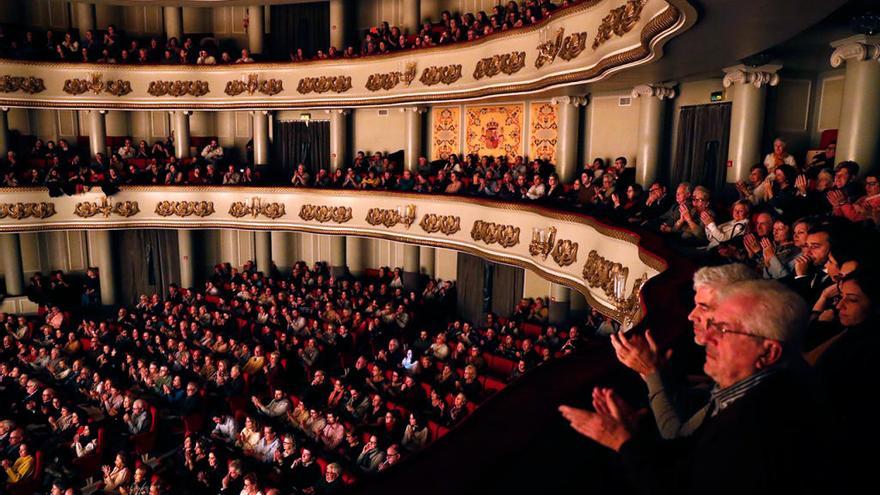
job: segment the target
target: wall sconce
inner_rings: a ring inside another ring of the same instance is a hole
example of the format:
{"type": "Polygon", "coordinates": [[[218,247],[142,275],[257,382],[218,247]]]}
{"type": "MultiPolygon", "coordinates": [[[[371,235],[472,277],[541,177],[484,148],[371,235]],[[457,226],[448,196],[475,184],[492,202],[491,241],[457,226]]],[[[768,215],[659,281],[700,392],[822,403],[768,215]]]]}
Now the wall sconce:
{"type": "Polygon", "coordinates": [[[405,206],[398,206],[396,211],[400,222],[404,224],[407,229],[414,223],[415,217],[415,205],[410,204],[405,206]]]}
{"type": "Polygon", "coordinates": [[[529,251],[532,256],[536,256],[540,255],[545,260],[552,250],[554,245],[557,231],[556,227],[550,227],[549,229],[533,228],[533,236],[529,247],[529,251]]]}
{"type": "Polygon", "coordinates": [[[616,266],[612,269],[611,278],[613,285],[613,291],[612,302],[621,316],[622,330],[626,331],[631,328],[639,310],[640,305],[639,292],[641,287],[647,279],[647,274],[645,274],[634,281],[633,286],[629,295],[627,295],[626,286],[628,275],[628,270],[616,266]]]}

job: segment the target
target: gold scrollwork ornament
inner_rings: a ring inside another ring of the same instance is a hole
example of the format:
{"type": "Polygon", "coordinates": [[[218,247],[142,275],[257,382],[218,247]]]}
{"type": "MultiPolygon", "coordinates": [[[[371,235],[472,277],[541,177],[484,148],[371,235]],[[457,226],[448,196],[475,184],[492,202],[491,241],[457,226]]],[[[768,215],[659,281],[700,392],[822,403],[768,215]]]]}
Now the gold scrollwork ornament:
{"type": "Polygon", "coordinates": [[[105,197],[99,202],[80,202],[75,205],[74,214],[82,218],[89,218],[101,214],[106,218],[110,217],[112,213],[126,218],[136,215],[140,210],[137,201],[126,201],[113,204],[105,197]]]}
{"type": "Polygon", "coordinates": [[[31,76],[26,77],[5,75],[0,78],[0,93],[10,93],[18,91],[21,91],[27,94],[36,94],[46,90],[43,79],[31,76]]]}
{"type": "Polygon", "coordinates": [[[432,86],[441,83],[449,85],[459,80],[462,76],[462,64],[450,64],[452,65],[440,66],[432,66],[424,69],[420,78],[420,82],[427,86],[432,86]]]}
{"type": "Polygon", "coordinates": [[[56,212],[54,203],[41,202],[37,203],[0,203],[0,219],[5,218],[11,218],[17,220],[21,220],[27,218],[44,219],[53,216],[56,212]]]}
{"type": "Polygon", "coordinates": [[[578,243],[571,240],[558,240],[551,254],[551,256],[556,263],[561,267],[568,266],[574,264],[577,260],[578,243]]]}
{"type": "Polygon", "coordinates": [[[345,207],[341,206],[333,207],[306,204],[302,206],[298,216],[305,221],[310,221],[314,220],[320,223],[326,223],[332,221],[335,223],[345,223],[352,219],[352,211],[351,207],[345,207]]]}
{"type": "Polygon", "coordinates": [[[460,217],[452,215],[425,214],[419,224],[424,231],[428,233],[433,233],[440,232],[448,236],[456,233],[461,230],[460,223],[460,217]]]}
{"type": "Polygon", "coordinates": [[[209,83],[206,81],[191,81],[178,80],[174,81],[154,81],[150,82],[147,90],[148,94],[157,97],[168,96],[179,97],[187,95],[195,97],[199,97],[203,96],[209,92],[209,83]]]}
{"type": "Polygon", "coordinates": [[[478,80],[484,77],[491,78],[501,73],[508,75],[512,75],[522,69],[525,65],[526,52],[521,51],[495,55],[492,57],[480,59],[476,66],[473,75],[474,79],[478,80]]]}
{"type": "Polygon", "coordinates": [[[319,94],[331,91],[338,93],[344,93],[352,88],[351,76],[323,76],[319,77],[309,77],[300,79],[296,90],[301,94],[308,94],[313,92],[319,94]]]}
{"type": "Polygon", "coordinates": [[[209,216],[215,212],[213,202],[209,201],[162,201],[157,204],[155,212],[160,216],[167,217],[172,215],[182,217],[194,216],[201,217],[205,217],[209,216]]]}
{"type": "Polygon", "coordinates": [[[476,220],[471,231],[471,237],[476,241],[481,241],[487,244],[492,244],[497,243],[506,249],[514,246],[519,243],[520,228],[515,226],[498,224],[476,220]]]}
{"type": "Polygon", "coordinates": [[[597,30],[592,46],[594,50],[612,38],[613,35],[622,36],[630,31],[640,19],[640,15],[647,0],[628,0],[626,4],[613,9],[603,18],[601,23],[597,30]]]}
{"type": "Polygon", "coordinates": [[[229,96],[237,96],[245,92],[252,95],[258,92],[268,96],[272,96],[283,91],[283,82],[279,79],[269,79],[260,81],[257,74],[249,74],[246,80],[232,80],[227,82],[224,92],[229,96]]]}

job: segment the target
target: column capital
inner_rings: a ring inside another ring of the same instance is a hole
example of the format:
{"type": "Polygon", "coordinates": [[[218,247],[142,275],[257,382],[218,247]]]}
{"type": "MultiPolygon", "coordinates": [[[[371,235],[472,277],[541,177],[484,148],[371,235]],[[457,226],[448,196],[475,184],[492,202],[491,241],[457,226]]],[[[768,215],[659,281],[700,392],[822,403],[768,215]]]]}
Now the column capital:
{"type": "Polygon", "coordinates": [[[179,114],[180,114],[187,116],[194,114],[192,110],[169,110],[168,113],[172,116],[179,114]]]}
{"type": "Polygon", "coordinates": [[[108,112],[108,110],[103,109],[99,109],[97,110],[92,110],[88,111],[91,113],[95,113],[96,112],[101,115],[106,115],[108,112]]]}
{"type": "Polygon", "coordinates": [[[263,116],[267,116],[272,114],[272,110],[253,110],[248,112],[249,115],[254,116],[259,115],[263,116]]]}
{"type": "Polygon", "coordinates": [[[778,72],[782,67],[782,65],[776,64],[769,64],[757,67],[751,67],[741,64],[736,66],[730,67],[724,69],[725,75],[722,82],[724,87],[728,88],[736,83],[743,84],[753,84],[756,88],[760,88],[765,85],[776,86],[779,82],[779,77],[778,72]]]}
{"type": "Polygon", "coordinates": [[[880,36],[857,35],[830,43],[835,49],[830,58],[831,67],[837,68],[845,62],[849,60],[864,61],[871,60],[880,61],[880,36]]]}
{"type": "Polygon", "coordinates": [[[412,107],[399,107],[399,111],[402,113],[411,112],[413,113],[422,114],[427,112],[427,108],[425,107],[418,106],[414,106],[412,107]]]}
{"type": "Polygon", "coordinates": [[[0,112],[7,113],[9,112],[10,108],[11,107],[0,107],[0,112]]]}
{"type": "Polygon", "coordinates": [[[555,97],[551,99],[551,104],[559,106],[564,105],[581,106],[585,106],[589,103],[589,98],[585,95],[583,96],[561,96],[555,97]]]}
{"type": "Polygon", "coordinates": [[[675,98],[676,95],[675,84],[644,84],[634,87],[631,91],[631,97],[638,98],[643,96],[648,97],[656,97],[661,100],[675,98]]]}
{"type": "Polygon", "coordinates": [[[325,109],[324,112],[331,115],[334,114],[347,115],[351,113],[351,109],[325,109]]]}

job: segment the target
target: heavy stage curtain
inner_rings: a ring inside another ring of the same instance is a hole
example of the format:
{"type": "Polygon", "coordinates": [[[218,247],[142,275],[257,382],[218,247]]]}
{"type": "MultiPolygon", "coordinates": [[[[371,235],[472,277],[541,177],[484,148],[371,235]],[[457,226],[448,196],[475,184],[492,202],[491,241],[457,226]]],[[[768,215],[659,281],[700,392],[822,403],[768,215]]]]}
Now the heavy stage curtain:
{"type": "Polygon", "coordinates": [[[140,294],[165,293],[171,283],[180,283],[180,269],[178,251],[178,240],[176,230],[141,229],[114,231],[118,267],[119,295],[124,304],[135,302],[140,294]]]}
{"type": "Polygon", "coordinates": [[[674,185],[686,181],[694,185],[702,185],[716,191],[722,190],[725,183],[730,126],[731,103],[716,104],[682,107],[680,111],[674,162],[671,171],[670,184],[674,185]]]}
{"type": "Polygon", "coordinates": [[[509,315],[515,306],[522,297],[523,293],[524,277],[524,270],[516,267],[499,264],[494,264],[492,287],[492,294],[491,311],[497,315],[509,315]]]}
{"type": "Polygon", "coordinates": [[[509,313],[522,296],[523,292],[523,270],[515,267],[488,262],[478,257],[463,253],[459,253],[457,257],[457,300],[459,313],[462,318],[480,324],[484,322],[484,315],[489,312],[505,315],[509,313]]]}
{"type": "Polygon", "coordinates": [[[282,121],[275,127],[274,152],[274,173],[289,180],[299,163],[304,163],[308,171],[314,176],[318,169],[329,169],[330,149],[330,121],[316,121],[307,123],[298,121],[282,121]]]}

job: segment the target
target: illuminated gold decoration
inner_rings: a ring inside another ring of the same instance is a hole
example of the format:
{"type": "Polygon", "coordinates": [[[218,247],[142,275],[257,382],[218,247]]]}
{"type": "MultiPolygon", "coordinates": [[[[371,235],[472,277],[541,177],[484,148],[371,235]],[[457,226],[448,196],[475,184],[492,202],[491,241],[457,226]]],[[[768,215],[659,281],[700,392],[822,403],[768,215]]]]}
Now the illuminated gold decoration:
{"type": "Polygon", "coordinates": [[[365,221],[371,225],[383,225],[389,228],[396,226],[398,224],[403,224],[408,230],[415,220],[415,205],[401,206],[395,209],[371,208],[368,212],[365,221]]]}
{"type": "Polygon", "coordinates": [[[612,35],[622,36],[630,31],[640,19],[640,15],[647,0],[628,0],[626,4],[611,10],[603,19],[598,29],[592,45],[594,50],[612,38],[612,35]]]}
{"type": "Polygon", "coordinates": [[[553,38],[540,44],[537,48],[539,53],[535,61],[535,67],[539,69],[545,65],[552,64],[557,57],[567,61],[574,59],[584,51],[586,47],[587,37],[587,32],[580,32],[574,33],[566,37],[564,28],[559,28],[553,38]]]}
{"type": "Polygon", "coordinates": [[[227,82],[224,92],[229,96],[237,96],[246,92],[251,96],[258,92],[268,96],[273,96],[283,91],[283,82],[279,79],[269,79],[260,81],[257,74],[249,74],[246,80],[232,80],[227,82]]]}
{"type": "Polygon", "coordinates": [[[456,233],[461,230],[460,223],[460,217],[452,215],[425,214],[419,224],[424,231],[428,233],[432,233],[441,232],[448,236],[456,233]]]}
{"type": "Polygon", "coordinates": [[[352,208],[342,206],[332,207],[321,205],[322,206],[306,204],[302,206],[298,216],[305,221],[310,221],[314,220],[323,223],[332,221],[336,223],[345,223],[352,219],[352,208]]]}
{"type": "Polygon", "coordinates": [[[300,79],[296,90],[301,94],[308,94],[313,92],[319,94],[331,91],[338,93],[342,93],[346,92],[352,88],[352,80],[351,76],[323,76],[319,77],[310,77],[300,79]]]}
{"type": "Polygon", "coordinates": [[[540,256],[545,260],[552,250],[555,241],[557,230],[554,226],[547,229],[534,228],[531,243],[530,241],[529,251],[532,256],[540,256]]]}
{"type": "Polygon", "coordinates": [[[123,96],[132,92],[131,82],[117,79],[118,80],[103,81],[103,74],[91,74],[90,79],[79,79],[77,78],[65,80],[63,87],[63,92],[73,95],[80,95],[90,91],[97,95],[103,92],[116,96],[123,96]]]}
{"type": "Polygon", "coordinates": [[[420,82],[427,86],[432,86],[441,83],[448,85],[458,81],[462,76],[462,64],[451,64],[453,65],[439,66],[432,66],[424,69],[420,78],[420,82]]]}
{"type": "Polygon", "coordinates": [[[162,201],[157,204],[155,211],[159,216],[166,217],[171,216],[186,217],[190,216],[205,217],[209,216],[215,212],[214,205],[212,201],[162,201]]]}
{"type": "Polygon", "coordinates": [[[405,71],[395,71],[387,73],[380,73],[370,75],[365,86],[369,91],[390,90],[397,86],[402,81],[408,87],[415,78],[417,72],[416,68],[417,66],[416,62],[407,62],[405,71]]]}
{"type": "Polygon", "coordinates": [[[621,264],[610,261],[599,255],[596,250],[591,250],[583,269],[583,277],[587,282],[590,287],[599,288],[609,297],[613,297],[616,290],[620,292],[619,281],[621,278],[625,281],[628,276],[629,269],[621,264]]]}
{"type": "Polygon", "coordinates": [[[276,219],[286,215],[285,204],[275,202],[267,203],[263,203],[259,197],[253,197],[250,202],[233,202],[230,207],[229,214],[236,218],[241,218],[250,214],[254,219],[261,215],[271,219],[276,219]]]}
{"type": "Polygon", "coordinates": [[[525,65],[526,52],[522,51],[496,55],[491,57],[481,59],[477,64],[472,77],[478,80],[484,77],[491,78],[501,73],[508,75],[512,75],[522,69],[525,65]]]}
{"type": "Polygon", "coordinates": [[[514,246],[519,243],[520,228],[515,226],[498,224],[476,220],[471,231],[471,237],[476,241],[481,241],[487,244],[492,244],[497,243],[503,247],[508,248],[514,246]]]}
{"type": "Polygon", "coordinates": [[[168,96],[179,97],[187,95],[198,97],[206,95],[209,91],[209,83],[206,81],[189,81],[177,80],[175,81],[153,81],[149,84],[147,92],[151,95],[157,97],[168,96]]]}
{"type": "Polygon", "coordinates": [[[114,204],[109,201],[107,197],[103,197],[100,202],[81,202],[77,203],[74,210],[74,214],[83,218],[89,218],[101,214],[106,218],[114,214],[127,218],[133,216],[139,212],[139,207],[137,201],[131,201],[117,202],[114,204]]]}
{"type": "Polygon", "coordinates": [[[0,93],[10,93],[18,91],[21,91],[27,94],[36,94],[46,90],[43,79],[31,76],[27,77],[4,75],[0,80],[0,93]]]}
{"type": "Polygon", "coordinates": [[[556,263],[561,267],[565,267],[574,264],[577,260],[578,243],[571,240],[563,240],[561,239],[557,241],[555,246],[551,253],[551,256],[556,263]]]}
{"type": "Polygon", "coordinates": [[[41,202],[39,203],[0,203],[0,219],[5,218],[11,218],[17,220],[28,218],[44,219],[52,216],[56,214],[54,203],[41,202]]]}

